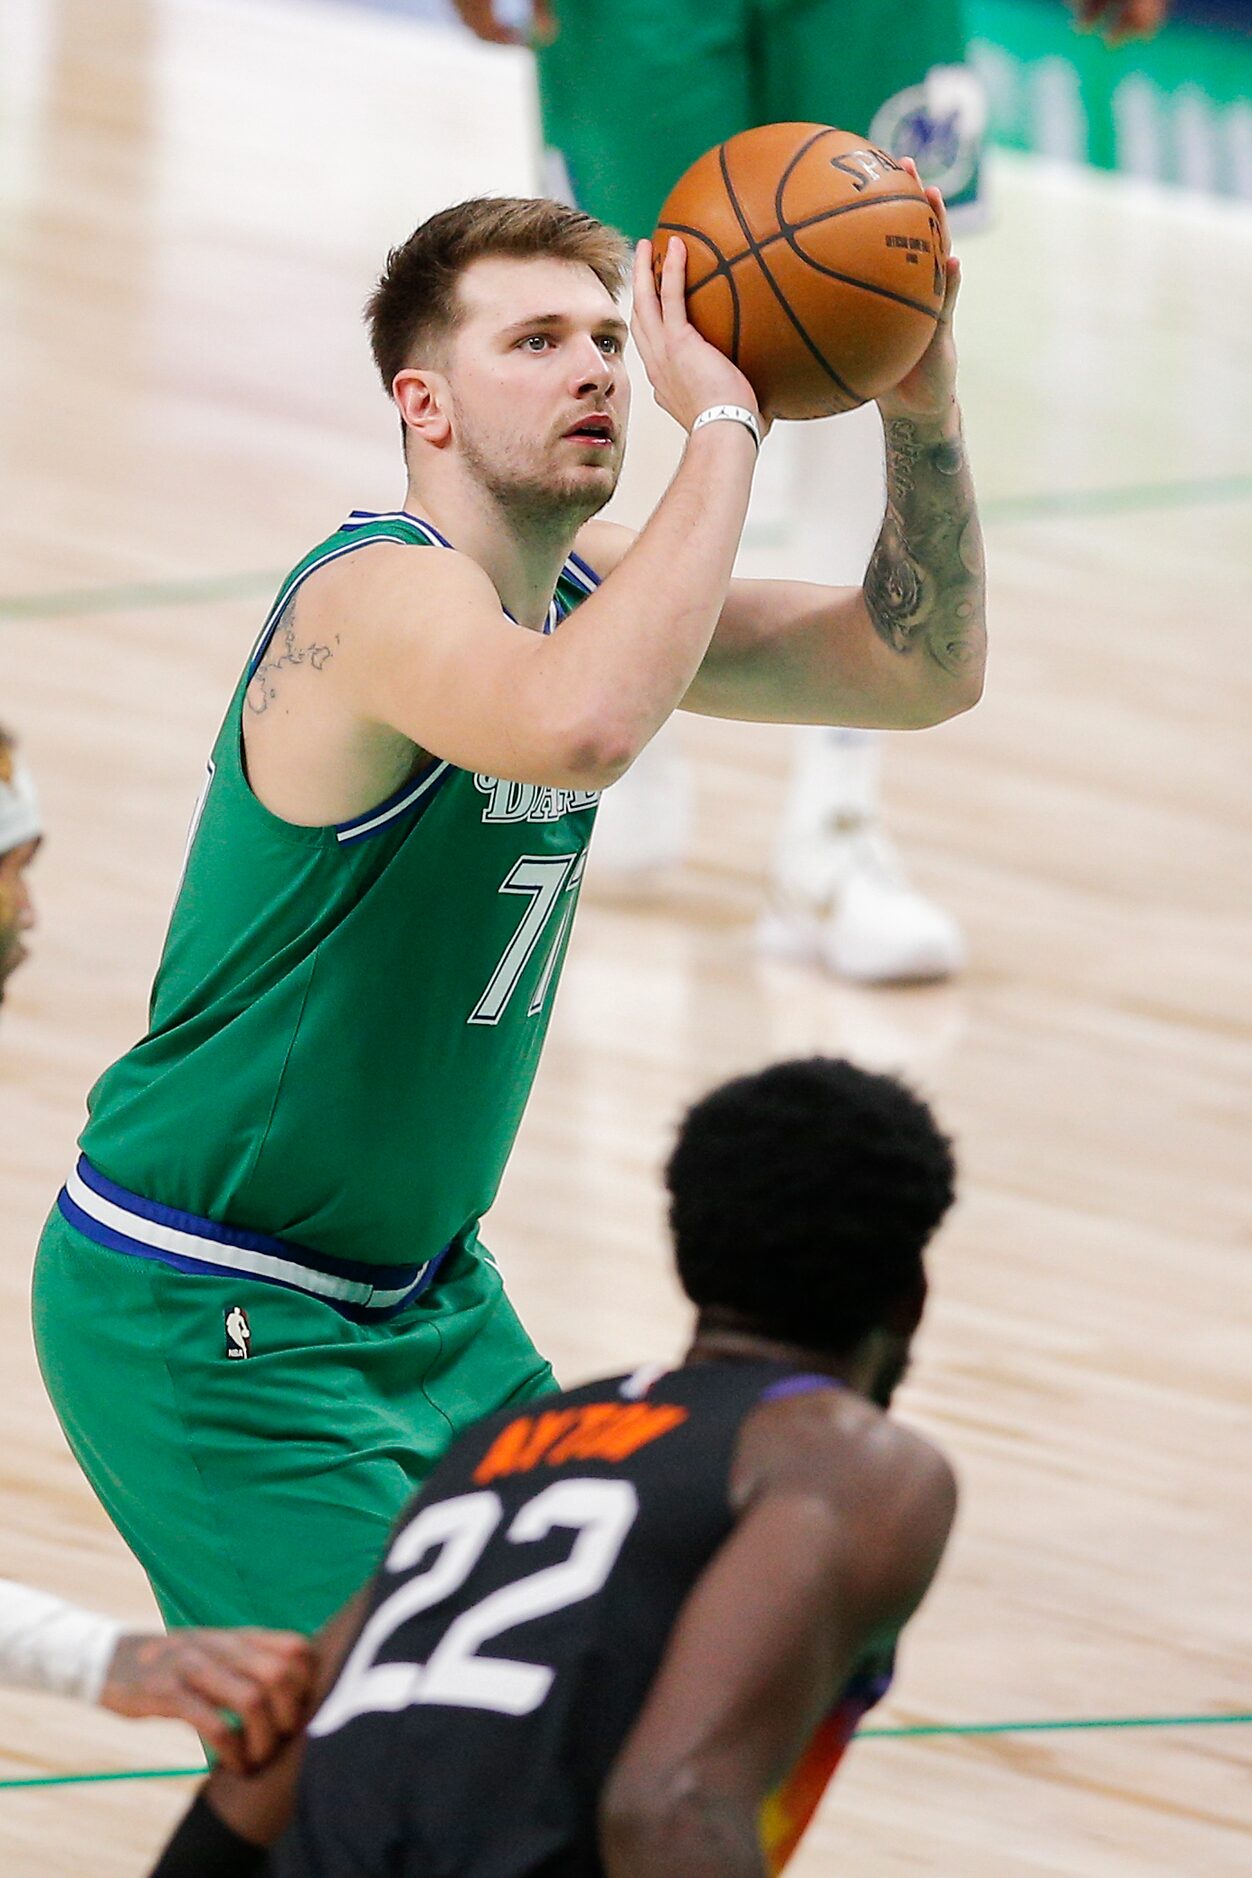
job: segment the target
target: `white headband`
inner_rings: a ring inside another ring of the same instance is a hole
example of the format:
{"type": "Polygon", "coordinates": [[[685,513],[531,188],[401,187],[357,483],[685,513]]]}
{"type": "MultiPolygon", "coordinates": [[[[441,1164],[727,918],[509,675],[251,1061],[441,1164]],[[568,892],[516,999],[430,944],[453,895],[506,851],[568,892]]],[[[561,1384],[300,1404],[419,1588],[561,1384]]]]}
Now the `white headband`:
{"type": "Polygon", "coordinates": [[[23,760],[11,747],[0,746],[0,856],[42,835],[38,798],[30,772],[23,760]]]}

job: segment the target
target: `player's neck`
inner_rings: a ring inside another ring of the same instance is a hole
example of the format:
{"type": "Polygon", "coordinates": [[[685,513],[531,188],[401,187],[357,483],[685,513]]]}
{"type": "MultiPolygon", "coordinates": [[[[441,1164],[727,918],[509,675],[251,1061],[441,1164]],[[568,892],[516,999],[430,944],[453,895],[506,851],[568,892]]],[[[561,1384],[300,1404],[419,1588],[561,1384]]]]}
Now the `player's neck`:
{"type": "Polygon", "coordinates": [[[702,1311],[683,1364],[692,1365],[729,1361],[779,1362],[800,1371],[830,1376],[857,1393],[871,1396],[877,1360],[875,1353],[862,1346],[842,1356],[787,1340],[769,1337],[753,1329],[749,1321],[726,1309],[702,1311]]]}
{"type": "Polygon", "coordinates": [[[542,631],[560,571],[572,547],[580,520],[514,516],[487,488],[465,478],[423,479],[410,481],[405,502],[406,511],[433,524],[451,545],[481,566],[494,585],[503,607],[521,626],[542,631]]]}

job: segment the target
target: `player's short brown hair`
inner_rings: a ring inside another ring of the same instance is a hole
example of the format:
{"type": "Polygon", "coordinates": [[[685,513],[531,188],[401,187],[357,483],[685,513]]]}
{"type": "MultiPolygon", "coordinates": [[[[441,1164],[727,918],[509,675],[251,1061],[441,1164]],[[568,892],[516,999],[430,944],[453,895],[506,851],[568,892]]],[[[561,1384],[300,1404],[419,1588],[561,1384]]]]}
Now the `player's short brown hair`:
{"type": "Polygon", "coordinates": [[[459,278],[472,262],[484,257],[551,258],[585,263],[615,298],[625,284],[630,247],[619,233],[576,209],[549,199],[477,197],[436,213],[388,255],[385,268],[365,308],[374,359],[389,395],[396,373],[453,332],[461,316],[456,290],[459,278]]]}

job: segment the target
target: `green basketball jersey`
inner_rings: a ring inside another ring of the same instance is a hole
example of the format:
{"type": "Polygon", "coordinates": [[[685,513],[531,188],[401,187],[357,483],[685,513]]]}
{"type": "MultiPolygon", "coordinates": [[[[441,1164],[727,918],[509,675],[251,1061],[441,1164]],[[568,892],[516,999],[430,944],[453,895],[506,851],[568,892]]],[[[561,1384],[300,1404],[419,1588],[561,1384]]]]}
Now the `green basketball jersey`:
{"type": "MultiPolygon", "coordinates": [[[[493,1200],[531,1088],[572,923],[598,795],[477,776],[435,759],[378,807],[339,826],[297,827],[266,810],[248,786],[241,755],[243,695],[285,605],[309,575],[332,559],[384,538],[436,553],[449,544],[412,516],[357,513],[304,559],[283,585],[216,740],[151,1001],[148,1034],[96,1082],[81,1147],[107,1179],[160,1205],[355,1261],[421,1263],[471,1230],[493,1200]]],[[[562,569],[547,631],[594,589],[597,576],[575,556],[562,569]]]]}

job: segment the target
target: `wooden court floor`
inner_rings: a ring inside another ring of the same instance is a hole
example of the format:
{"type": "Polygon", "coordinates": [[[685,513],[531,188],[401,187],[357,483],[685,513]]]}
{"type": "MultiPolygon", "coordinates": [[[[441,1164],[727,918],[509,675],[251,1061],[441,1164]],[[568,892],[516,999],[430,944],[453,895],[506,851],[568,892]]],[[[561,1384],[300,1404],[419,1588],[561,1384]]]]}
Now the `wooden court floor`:
{"type": "MultiPolygon", "coordinates": [[[[939,1586],[909,1639],[882,1726],[1211,1715],[1251,1710],[1248,1267],[1249,973],[1248,642],[1252,619],[1252,225],[1246,212],[1007,161],[996,166],[994,229],[969,243],[960,321],[968,427],[990,544],[993,648],[985,701],[957,724],[891,741],[886,770],[891,822],[917,880],[958,914],[971,940],[971,969],[952,987],[871,994],[754,957],[750,936],[789,756],[787,732],[690,721],[682,729],[699,781],[692,860],[653,905],[631,908],[587,895],[538,1086],[489,1234],[524,1316],[568,1380],[679,1349],[685,1317],[667,1271],[656,1173],[675,1116],[712,1079],[782,1054],[823,1048],[910,1074],[960,1140],[964,1199],[935,1250],[933,1307],[900,1408],[951,1452],[964,1484],[959,1529],[939,1586]]],[[[533,187],[533,113],[524,60],[319,0],[8,0],[0,14],[0,718],[20,731],[43,788],[49,837],[35,876],[43,924],[0,1016],[0,1570],[145,1622],[147,1588],[67,1456],[33,1364],[25,1303],[33,1245],[70,1158],[89,1082],[137,1034],[204,754],[276,578],[352,507],[391,508],[401,493],[392,421],[372,381],[358,310],[385,249],[437,205],[477,190],[533,187]]],[[[1231,1878],[1252,1868],[1252,1727],[1177,1727],[867,1740],[852,1752],[793,1871],[979,1878],[1231,1878]]],[[[49,1878],[138,1874],[190,1785],[153,1780],[0,1792],[0,1870],[49,1878]]],[[[193,1765],[195,1740],[173,1724],[129,1724],[47,1699],[0,1695],[0,1777],[193,1765]]]]}

